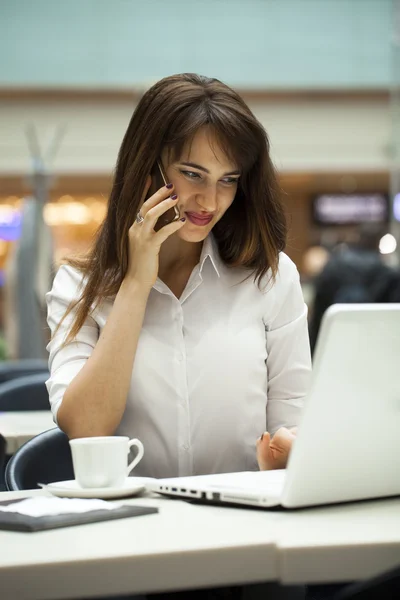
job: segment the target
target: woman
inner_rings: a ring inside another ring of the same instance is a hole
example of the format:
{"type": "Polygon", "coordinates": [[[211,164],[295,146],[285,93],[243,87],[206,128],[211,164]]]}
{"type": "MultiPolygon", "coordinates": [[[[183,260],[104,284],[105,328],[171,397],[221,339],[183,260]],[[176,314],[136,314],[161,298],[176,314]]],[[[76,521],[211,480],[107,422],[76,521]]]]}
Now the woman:
{"type": "Polygon", "coordinates": [[[308,386],[310,359],[305,307],[295,266],[285,254],[286,226],[276,178],[270,158],[268,136],[245,103],[233,90],[217,80],[190,74],[166,77],[146,92],[135,110],[120,149],[106,217],[89,257],[61,266],[48,297],[48,320],[53,336],[49,345],[51,374],[47,384],[55,420],[70,438],[117,434],[140,438],[146,454],[134,473],[138,475],[160,477],[284,467],[308,386]],[[176,205],[180,218],[154,231],[159,217],[176,205]],[[159,159],[170,183],[157,190],[154,173],[159,159]]]}

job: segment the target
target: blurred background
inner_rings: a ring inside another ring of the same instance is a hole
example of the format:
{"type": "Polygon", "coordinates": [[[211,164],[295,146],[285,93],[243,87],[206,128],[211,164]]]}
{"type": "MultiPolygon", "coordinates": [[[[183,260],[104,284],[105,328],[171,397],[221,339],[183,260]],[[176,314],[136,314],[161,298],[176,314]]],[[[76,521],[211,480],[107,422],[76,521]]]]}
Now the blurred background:
{"type": "Polygon", "coordinates": [[[49,0],[0,0],[0,325],[2,358],[44,358],[46,335],[44,295],[63,256],[86,251],[104,217],[118,148],[139,97],[156,80],[177,72],[196,72],[223,80],[241,94],[270,135],[272,157],[279,173],[290,229],[287,253],[298,267],[312,319],[316,294],[315,279],[332,256],[358,245],[366,230],[374,239],[374,252],[381,263],[395,272],[399,261],[400,207],[400,3],[396,0],[95,0],[70,0],[66,3],[49,0]]]}

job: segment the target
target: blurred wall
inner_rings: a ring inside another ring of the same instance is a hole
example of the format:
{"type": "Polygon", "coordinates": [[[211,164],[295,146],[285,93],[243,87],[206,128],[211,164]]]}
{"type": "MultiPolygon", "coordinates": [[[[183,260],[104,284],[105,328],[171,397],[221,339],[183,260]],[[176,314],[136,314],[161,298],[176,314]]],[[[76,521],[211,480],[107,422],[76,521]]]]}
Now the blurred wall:
{"type": "MultiPolygon", "coordinates": [[[[390,154],[390,114],[388,93],[366,94],[280,94],[249,95],[245,97],[254,112],[269,133],[273,158],[279,171],[340,170],[380,170],[389,168],[390,154]]],[[[27,121],[35,123],[43,146],[47,144],[57,125],[66,124],[66,134],[53,166],[56,172],[109,172],[115,164],[118,149],[137,100],[131,94],[91,94],[77,93],[45,95],[41,94],[29,94],[25,97],[18,93],[0,96],[0,174],[27,173],[30,167],[30,160],[24,130],[27,121]]]]}
{"type": "Polygon", "coordinates": [[[169,0],[70,0],[66,3],[49,0],[0,0],[0,173],[24,173],[30,167],[23,126],[29,121],[36,124],[44,144],[58,124],[67,124],[67,134],[53,168],[62,172],[107,172],[113,167],[120,142],[140,92],[156,79],[175,72],[193,71],[220,78],[242,92],[270,135],[274,160],[279,170],[362,169],[388,169],[391,149],[389,100],[392,0],[169,0]]]}
{"type": "Polygon", "coordinates": [[[64,2],[49,0],[0,0],[0,85],[69,86],[129,86],[143,84],[175,72],[194,71],[221,78],[233,86],[259,88],[347,88],[388,87],[390,78],[389,41],[393,0],[168,0],[71,0],[64,2]]]}

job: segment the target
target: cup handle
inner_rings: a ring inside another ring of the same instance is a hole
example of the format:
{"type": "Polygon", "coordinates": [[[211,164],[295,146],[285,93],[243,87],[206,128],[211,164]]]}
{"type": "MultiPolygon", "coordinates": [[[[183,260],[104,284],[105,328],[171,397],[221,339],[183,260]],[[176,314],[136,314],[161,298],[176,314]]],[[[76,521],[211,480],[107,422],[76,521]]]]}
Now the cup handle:
{"type": "Polygon", "coordinates": [[[132,446],[136,446],[138,451],[137,454],[133,460],[129,464],[127,468],[127,476],[131,472],[134,467],[139,463],[142,458],[144,454],[144,449],[143,445],[141,441],[137,439],[132,439],[128,441],[128,446],[129,450],[132,446]]]}

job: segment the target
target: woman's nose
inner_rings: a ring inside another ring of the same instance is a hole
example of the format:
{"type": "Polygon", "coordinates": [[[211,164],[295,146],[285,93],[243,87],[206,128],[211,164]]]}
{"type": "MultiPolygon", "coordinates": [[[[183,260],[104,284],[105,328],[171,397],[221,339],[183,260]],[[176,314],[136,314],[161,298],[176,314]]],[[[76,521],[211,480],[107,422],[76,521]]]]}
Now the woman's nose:
{"type": "Polygon", "coordinates": [[[207,190],[202,193],[197,195],[197,202],[201,207],[204,210],[208,212],[214,212],[217,208],[218,199],[217,198],[217,190],[215,186],[208,186],[207,190]]]}

